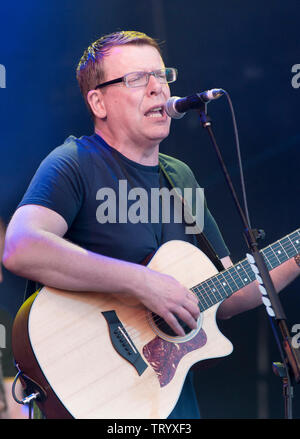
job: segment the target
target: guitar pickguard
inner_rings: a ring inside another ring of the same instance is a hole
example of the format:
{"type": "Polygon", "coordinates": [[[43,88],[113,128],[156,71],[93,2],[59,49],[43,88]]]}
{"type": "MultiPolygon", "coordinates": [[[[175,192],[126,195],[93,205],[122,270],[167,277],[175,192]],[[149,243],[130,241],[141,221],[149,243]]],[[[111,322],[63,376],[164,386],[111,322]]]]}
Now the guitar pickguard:
{"type": "Polygon", "coordinates": [[[207,337],[204,330],[201,328],[194,338],[184,343],[169,342],[157,336],[154,339],[144,346],[143,351],[143,355],[154,370],[158,377],[161,388],[165,386],[171,381],[175,374],[178,365],[181,359],[190,352],[203,347],[207,341],[207,337]]]}

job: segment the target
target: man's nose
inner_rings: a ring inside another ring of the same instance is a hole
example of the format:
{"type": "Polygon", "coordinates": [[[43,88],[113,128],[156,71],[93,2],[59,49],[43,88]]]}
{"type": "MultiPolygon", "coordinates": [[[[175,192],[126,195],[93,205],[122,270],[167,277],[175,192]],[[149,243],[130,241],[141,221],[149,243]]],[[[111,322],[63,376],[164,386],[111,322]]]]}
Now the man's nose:
{"type": "Polygon", "coordinates": [[[150,74],[149,76],[149,80],[147,86],[147,90],[149,94],[157,94],[161,92],[163,84],[160,81],[154,74],[150,74]]]}

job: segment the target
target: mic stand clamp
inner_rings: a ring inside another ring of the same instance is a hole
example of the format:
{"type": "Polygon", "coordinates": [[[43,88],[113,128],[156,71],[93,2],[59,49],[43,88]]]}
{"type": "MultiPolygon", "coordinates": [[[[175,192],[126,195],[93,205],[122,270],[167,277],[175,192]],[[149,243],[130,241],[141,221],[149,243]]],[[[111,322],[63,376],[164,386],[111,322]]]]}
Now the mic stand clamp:
{"type": "Polygon", "coordinates": [[[272,366],[274,374],[282,379],[283,397],[284,401],[285,415],[286,420],[291,418],[291,403],[293,396],[293,387],[290,385],[286,367],[283,363],[277,362],[273,362],[273,366],[272,366]]]}
{"type": "MultiPolygon", "coordinates": [[[[286,322],[286,317],[277,293],[276,292],[271,278],[264,259],[258,249],[257,239],[264,237],[264,231],[256,230],[251,229],[248,221],[240,205],[237,195],[226,167],[211,127],[212,123],[211,119],[207,114],[207,103],[202,103],[197,110],[202,125],[208,132],[213,145],[226,180],[243,225],[247,245],[251,254],[247,257],[259,283],[260,292],[263,294],[262,299],[267,311],[268,315],[276,320],[282,336],[282,342],[280,343],[274,327],[272,326],[277,344],[283,360],[283,364],[285,368],[284,385],[284,389],[290,384],[290,373],[294,382],[300,383],[300,356],[299,349],[294,348],[291,342],[291,337],[288,330],[286,322]]],[[[286,417],[291,419],[291,401],[292,391],[290,387],[289,391],[284,390],[285,398],[289,398],[289,401],[285,400],[286,413],[286,417]]]]}

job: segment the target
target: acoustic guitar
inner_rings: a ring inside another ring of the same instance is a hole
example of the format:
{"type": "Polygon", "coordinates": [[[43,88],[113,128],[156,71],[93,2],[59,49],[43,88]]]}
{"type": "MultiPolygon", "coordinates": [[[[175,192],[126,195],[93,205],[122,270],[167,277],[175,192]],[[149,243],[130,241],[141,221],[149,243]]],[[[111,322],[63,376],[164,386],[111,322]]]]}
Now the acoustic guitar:
{"type": "MultiPolygon", "coordinates": [[[[44,287],[31,296],[23,305],[15,318],[12,335],[14,356],[17,366],[22,372],[23,384],[35,383],[41,392],[37,403],[47,418],[74,418],[137,419],[166,418],[175,406],[188,371],[196,363],[205,360],[227,356],[232,352],[233,345],[219,330],[216,321],[216,312],[222,301],[255,279],[255,274],[247,258],[219,273],[207,256],[194,246],[183,241],[171,241],[162,245],[154,255],[148,265],[151,269],[171,275],[197,295],[201,312],[196,329],[192,330],[183,325],[186,336],[177,336],[162,318],[148,310],[139,302],[125,295],[88,292],[73,292],[44,287]]],[[[300,228],[261,251],[270,271],[300,252],[300,228]]],[[[269,298],[262,296],[262,300],[267,302],[269,298]]]]}

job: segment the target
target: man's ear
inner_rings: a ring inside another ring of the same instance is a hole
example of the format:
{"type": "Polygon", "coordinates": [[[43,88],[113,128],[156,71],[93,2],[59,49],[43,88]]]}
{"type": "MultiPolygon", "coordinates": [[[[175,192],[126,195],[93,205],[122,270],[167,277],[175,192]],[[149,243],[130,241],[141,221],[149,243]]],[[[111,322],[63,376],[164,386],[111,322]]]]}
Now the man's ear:
{"type": "Polygon", "coordinates": [[[90,90],[87,95],[87,100],[90,106],[92,111],[95,116],[103,120],[106,116],[106,110],[104,101],[102,93],[100,90],[90,90]]]}

